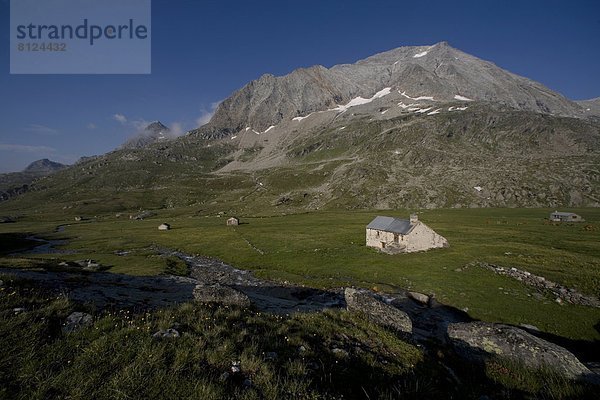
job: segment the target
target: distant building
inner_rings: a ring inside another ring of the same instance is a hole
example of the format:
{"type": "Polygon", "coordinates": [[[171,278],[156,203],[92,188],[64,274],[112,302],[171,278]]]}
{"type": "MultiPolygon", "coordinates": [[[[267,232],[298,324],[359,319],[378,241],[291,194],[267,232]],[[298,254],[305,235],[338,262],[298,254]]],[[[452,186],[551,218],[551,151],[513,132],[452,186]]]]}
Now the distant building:
{"type": "Polygon", "coordinates": [[[369,247],[374,247],[388,253],[404,253],[422,251],[435,248],[449,247],[449,244],[447,240],[423,223],[419,221],[417,214],[412,214],[409,220],[399,219],[383,216],[378,216],[369,223],[366,228],[366,245],[369,247]]]}
{"type": "Polygon", "coordinates": [[[235,217],[230,217],[232,218],[227,219],[226,223],[228,227],[229,226],[235,226],[239,225],[239,219],[235,217]]]}
{"type": "Polygon", "coordinates": [[[549,220],[555,222],[581,222],[586,221],[579,215],[574,213],[566,212],[561,212],[555,211],[550,214],[549,220]]]}
{"type": "Polygon", "coordinates": [[[164,231],[168,230],[172,229],[171,228],[170,224],[166,223],[162,223],[164,224],[159,225],[158,230],[164,231]]]}

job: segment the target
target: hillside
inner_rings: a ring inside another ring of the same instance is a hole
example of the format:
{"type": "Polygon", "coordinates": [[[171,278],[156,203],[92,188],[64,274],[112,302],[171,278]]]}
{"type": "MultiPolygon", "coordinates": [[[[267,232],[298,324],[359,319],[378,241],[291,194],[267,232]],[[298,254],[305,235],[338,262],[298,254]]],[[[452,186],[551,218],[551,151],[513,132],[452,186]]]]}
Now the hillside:
{"type": "Polygon", "coordinates": [[[595,117],[600,118],[600,97],[594,99],[577,101],[578,104],[583,108],[586,115],[589,115],[595,117]]]}
{"type": "Polygon", "coordinates": [[[433,115],[405,111],[398,107],[382,115],[377,104],[358,106],[352,114],[320,115],[282,125],[263,135],[251,133],[231,139],[212,141],[191,136],[134,150],[119,150],[72,167],[35,183],[36,192],[20,198],[18,204],[4,204],[10,208],[49,202],[46,207],[63,207],[79,209],[81,213],[146,208],[169,208],[193,205],[207,212],[229,211],[238,213],[283,212],[329,208],[388,208],[559,206],[598,206],[600,202],[599,172],[596,167],[600,162],[600,126],[589,121],[519,111],[486,104],[470,104],[466,110],[446,110],[462,106],[456,103],[433,115]]]}
{"type": "Polygon", "coordinates": [[[24,193],[28,191],[30,186],[36,179],[48,176],[68,167],[66,165],[51,161],[47,159],[42,159],[34,162],[27,166],[23,171],[19,172],[0,174],[0,201],[6,200],[10,198],[24,193]]]}
{"type": "Polygon", "coordinates": [[[264,76],[250,83],[222,102],[210,122],[185,136],[173,139],[165,126],[156,121],[117,151],[82,161],[68,169],[34,183],[35,192],[21,197],[18,204],[3,204],[9,211],[28,205],[73,210],[84,213],[193,206],[202,212],[281,213],[322,209],[362,209],[464,207],[548,207],[600,205],[600,121],[586,114],[582,106],[538,84],[453,48],[444,42],[431,46],[401,47],[351,64],[301,69],[283,77],[264,76]]]}

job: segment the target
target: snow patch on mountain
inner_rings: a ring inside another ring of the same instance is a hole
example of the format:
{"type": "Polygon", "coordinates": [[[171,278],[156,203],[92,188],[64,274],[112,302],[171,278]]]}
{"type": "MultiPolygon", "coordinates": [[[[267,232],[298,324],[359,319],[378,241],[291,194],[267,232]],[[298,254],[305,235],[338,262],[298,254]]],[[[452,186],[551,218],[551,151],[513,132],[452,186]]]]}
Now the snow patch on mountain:
{"type": "Polygon", "coordinates": [[[305,116],[300,116],[292,118],[292,121],[301,121],[306,118],[310,117],[313,113],[311,113],[305,116]]]}
{"type": "Polygon", "coordinates": [[[419,53],[418,53],[413,56],[413,58],[420,58],[428,54],[428,51],[424,51],[419,53]]]}
{"type": "Polygon", "coordinates": [[[328,110],[331,111],[335,111],[344,112],[348,109],[352,107],[369,103],[377,99],[385,96],[391,93],[391,88],[389,87],[383,89],[376,93],[370,98],[366,99],[359,96],[353,99],[345,105],[339,105],[335,108],[328,110]]]}
{"type": "Polygon", "coordinates": [[[473,101],[473,100],[464,96],[459,95],[455,95],[454,98],[454,99],[462,101],[473,101]]]}
{"type": "Polygon", "coordinates": [[[404,102],[400,102],[399,104],[398,102],[398,106],[404,109],[409,109],[417,107],[417,108],[421,106],[422,105],[418,103],[414,103],[406,104],[404,102]]]}
{"type": "Polygon", "coordinates": [[[430,108],[420,109],[415,112],[420,113],[425,113],[433,109],[433,107],[428,107],[430,108]]]}
{"type": "Polygon", "coordinates": [[[407,95],[405,91],[402,92],[398,91],[399,94],[407,98],[415,101],[424,100],[435,101],[433,97],[431,96],[421,96],[414,98],[408,95],[407,95]]]}

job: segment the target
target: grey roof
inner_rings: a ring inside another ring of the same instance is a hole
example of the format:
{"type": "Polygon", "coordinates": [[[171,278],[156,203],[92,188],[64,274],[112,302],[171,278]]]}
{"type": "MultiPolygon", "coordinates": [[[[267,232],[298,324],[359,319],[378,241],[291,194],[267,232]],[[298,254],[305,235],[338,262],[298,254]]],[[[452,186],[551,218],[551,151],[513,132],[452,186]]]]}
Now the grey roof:
{"type": "Polygon", "coordinates": [[[407,234],[411,231],[414,226],[407,220],[384,216],[377,216],[367,225],[367,229],[371,229],[378,230],[395,233],[403,234],[407,234]]]}
{"type": "Polygon", "coordinates": [[[577,214],[569,212],[560,212],[556,211],[550,214],[560,216],[570,216],[577,215],[577,214]]]}

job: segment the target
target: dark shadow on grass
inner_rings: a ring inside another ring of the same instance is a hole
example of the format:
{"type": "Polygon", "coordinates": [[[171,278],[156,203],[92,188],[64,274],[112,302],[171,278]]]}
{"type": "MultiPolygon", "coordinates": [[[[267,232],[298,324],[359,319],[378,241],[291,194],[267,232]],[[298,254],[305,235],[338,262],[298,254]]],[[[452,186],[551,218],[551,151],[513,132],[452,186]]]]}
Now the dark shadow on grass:
{"type": "Polygon", "coordinates": [[[72,300],[78,303],[90,304],[99,309],[113,308],[146,310],[166,307],[193,300],[193,290],[196,284],[194,280],[189,278],[170,276],[134,276],[101,272],[88,272],[80,271],[76,272],[54,271],[36,271],[4,268],[0,268],[0,274],[4,274],[18,278],[34,281],[42,288],[59,293],[64,293],[72,300]]]}
{"type": "MultiPolygon", "coordinates": [[[[535,336],[565,348],[575,355],[581,362],[588,362],[592,361],[595,362],[600,361],[600,341],[591,341],[571,339],[549,333],[526,328],[521,326],[516,327],[522,329],[535,336]]],[[[600,323],[600,322],[594,326],[597,327],[600,323]]]]}
{"type": "Polygon", "coordinates": [[[345,308],[346,304],[341,290],[329,291],[311,288],[295,286],[283,286],[271,285],[263,286],[231,285],[231,287],[247,295],[255,307],[261,311],[282,314],[297,312],[315,312],[322,311],[329,308],[345,308]]]}
{"type": "Polygon", "coordinates": [[[39,245],[39,241],[30,238],[29,234],[21,233],[0,233],[0,255],[9,254],[17,252],[25,252],[39,245]]]}

